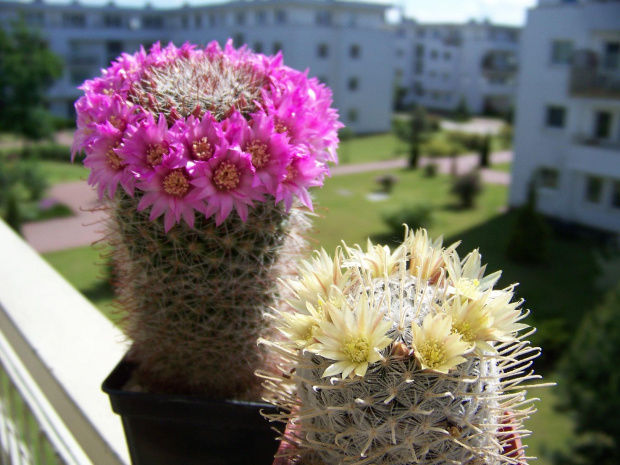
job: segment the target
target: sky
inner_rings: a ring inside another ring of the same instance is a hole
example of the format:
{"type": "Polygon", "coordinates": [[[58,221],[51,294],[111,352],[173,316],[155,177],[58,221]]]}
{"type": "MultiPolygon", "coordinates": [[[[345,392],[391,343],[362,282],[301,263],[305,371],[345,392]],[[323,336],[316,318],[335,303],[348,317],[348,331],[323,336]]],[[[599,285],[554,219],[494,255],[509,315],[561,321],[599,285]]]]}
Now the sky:
{"type": "MultiPolygon", "coordinates": [[[[537,0],[356,0],[388,4],[404,7],[406,16],[424,22],[450,22],[461,23],[472,19],[481,20],[487,18],[494,23],[520,26],[525,25],[526,9],[536,5],[537,0]]],[[[224,0],[149,0],[154,7],[169,7],[180,6],[186,3],[193,5],[201,5],[217,3],[223,3],[224,0]]],[[[144,6],[147,0],[115,0],[118,5],[125,6],[144,6]]],[[[108,3],[108,0],[80,0],[82,4],[93,5],[100,5],[108,3]]],[[[68,3],[70,0],[45,0],[51,3],[68,3]]]]}

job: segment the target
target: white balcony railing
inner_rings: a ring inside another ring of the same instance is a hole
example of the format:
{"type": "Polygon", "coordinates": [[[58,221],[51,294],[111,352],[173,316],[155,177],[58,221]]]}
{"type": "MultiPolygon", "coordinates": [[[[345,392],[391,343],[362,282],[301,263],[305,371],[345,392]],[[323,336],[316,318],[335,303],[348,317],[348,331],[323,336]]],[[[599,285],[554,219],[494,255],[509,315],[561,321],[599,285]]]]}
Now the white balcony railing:
{"type": "Polygon", "coordinates": [[[122,333],[55,271],[0,219],[0,462],[4,465],[127,465],[129,460],[120,418],[111,411],[108,398],[100,389],[101,383],[127,349],[122,333]]]}

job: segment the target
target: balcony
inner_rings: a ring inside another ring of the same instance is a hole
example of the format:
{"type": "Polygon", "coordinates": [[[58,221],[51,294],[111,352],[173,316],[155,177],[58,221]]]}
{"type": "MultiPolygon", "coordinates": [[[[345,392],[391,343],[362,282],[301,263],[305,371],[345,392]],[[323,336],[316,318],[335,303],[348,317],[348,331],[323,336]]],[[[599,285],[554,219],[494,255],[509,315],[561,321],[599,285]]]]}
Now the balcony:
{"type": "Polygon", "coordinates": [[[101,392],[100,384],[122,356],[127,348],[122,335],[100,312],[58,274],[15,233],[0,220],[0,464],[57,465],[127,465],[129,460],[120,418],[113,414],[107,396],[101,392]]]}
{"type": "Polygon", "coordinates": [[[575,52],[572,67],[570,71],[569,88],[570,95],[577,97],[615,99],[620,99],[620,67],[616,62],[616,66],[609,66],[603,67],[599,62],[598,54],[589,50],[580,50],[575,52]]]}

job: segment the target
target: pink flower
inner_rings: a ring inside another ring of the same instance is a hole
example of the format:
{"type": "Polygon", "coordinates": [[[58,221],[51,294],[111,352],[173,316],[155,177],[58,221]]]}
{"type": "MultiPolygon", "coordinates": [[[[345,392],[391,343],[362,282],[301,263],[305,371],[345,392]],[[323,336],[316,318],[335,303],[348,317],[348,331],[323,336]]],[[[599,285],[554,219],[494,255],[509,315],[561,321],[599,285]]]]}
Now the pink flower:
{"type": "Polygon", "coordinates": [[[176,223],[180,223],[182,218],[192,229],[194,227],[195,215],[195,210],[201,210],[203,206],[200,200],[192,199],[191,195],[196,189],[192,184],[191,177],[182,158],[171,156],[164,159],[162,163],[155,166],[152,175],[140,181],[135,187],[144,192],[140,199],[137,210],[141,211],[151,206],[150,220],[154,220],[163,214],[165,232],[169,231],[176,223]]]}
{"type": "Polygon", "coordinates": [[[126,133],[123,146],[117,152],[124,157],[127,163],[135,172],[137,177],[142,178],[152,175],[155,167],[162,164],[168,157],[179,152],[180,148],[174,139],[172,133],[168,131],[168,126],[164,115],[160,115],[157,124],[150,112],[146,118],[128,127],[126,133]]]}
{"type": "Polygon", "coordinates": [[[252,188],[254,176],[254,172],[249,155],[241,151],[238,146],[231,147],[227,141],[223,139],[214,156],[206,163],[195,166],[193,185],[197,187],[196,191],[192,194],[191,199],[200,200],[204,199],[205,205],[204,210],[205,216],[209,217],[215,215],[216,225],[220,225],[230,214],[234,208],[244,222],[248,218],[248,206],[253,206],[253,200],[264,201],[263,196],[256,190],[252,188]]]}
{"type": "Polygon", "coordinates": [[[289,144],[286,136],[275,131],[273,118],[263,113],[253,114],[251,122],[247,122],[241,114],[237,113],[236,123],[229,133],[234,133],[233,143],[237,143],[243,152],[249,155],[256,174],[252,187],[262,187],[270,194],[275,196],[280,182],[284,180],[287,174],[286,168],[293,155],[293,148],[289,144]]]}
{"type": "Polygon", "coordinates": [[[85,148],[86,156],[83,164],[91,170],[88,180],[89,185],[97,187],[99,199],[102,200],[106,190],[109,197],[113,198],[119,182],[129,195],[133,195],[134,185],[135,180],[132,174],[128,168],[126,162],[118,152],[122,139],[122,132],[117,128],[113,126],[110,122],[106,121],[105,123],[95,125],[94,129],[95,133],[94,142],[85,148]]]}
{"type": "Polygon", "coordinates": [[[204,163],[214,156],[215,152],[223,137],[221,124],[217,122],[209,112],[206,112],[202,119],[198,119],[191,115],[188,117],[186,122],[177,121],[171,131],[176,133],[177,140],[181,141],[187,158],[197,163],[204,163]]]}
{"type": "Polygon", "coordinates": [[[308,152],[307,154],[294,157],[286,168],[287,174],[285,178],[278,187],[275,200],[277,203],[284,200],[286,211],[290,211],[293,204],[294,197],[297,197],[302,203],[312,210],[313,207],[311,198],[307,188],[318,186],[322,186],[324,176],[328,174],[327,167],[323,164],[317,162],[315,157],[308,152]]]}

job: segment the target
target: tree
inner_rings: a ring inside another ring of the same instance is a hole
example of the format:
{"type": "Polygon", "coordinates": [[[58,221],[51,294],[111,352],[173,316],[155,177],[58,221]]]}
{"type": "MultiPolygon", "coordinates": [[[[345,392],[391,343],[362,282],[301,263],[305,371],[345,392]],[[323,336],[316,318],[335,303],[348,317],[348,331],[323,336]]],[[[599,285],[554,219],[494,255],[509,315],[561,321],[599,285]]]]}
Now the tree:
{"type": "Polygon", "coordinates": [[[471,113],[464,95],[459,101],[457,106],[454,111],[454,115],[457,120],[462,121],[466,121],[470,119],[471,113]]]}
{"type": "Polygon", "coordinates": [[[563,408],[573,412],[576,423],[576,432],[580,435],[568,454],[556,457],[556,463],[564,465],[615,465],[620,463],[620,417],[617,413],[620,409],[620,373],[618,369],[618,360],[620,360],[620,319],[617,314],[620,307],[620,282],[610,291],[603,303],[591,313],[586,316],[559,365],[560,379],[558,385],[563,408]]]}
{"type": "Polygon", "coordinates": [[[479,150],[479,167],[488,167],[490,163],[489,160],[490,151],[491,143],[491,138],[490,134],[486,134],[482,139],[480,143],[479,150]]]}
{"type": "Polygon", "coordinates": [[[0,127],[4,131],[14,132],[27,138],[36,140],[50,136],[53,131],[53,121],[51,116],[45,108],[46,100],[46,92],[57,78],[62,75],[62,63],[59,57],[50,50],[45,40],[35,31],[28,29],[22,20],[13,23],[8,29],[0,28],[0,127]]]}
{"type": "Polygon", "coordinates": [[[409,156],[408,165],[409,169],[416,169],[419,163],[420,149],[421,144],[427,139],[428,133],[430,130],[430,123],[425,108],[417,104],[415,104],[412,109],[410,119],[408,139],[409,137],[409,156]]]}

